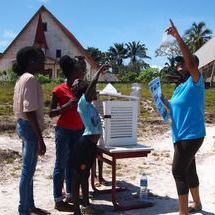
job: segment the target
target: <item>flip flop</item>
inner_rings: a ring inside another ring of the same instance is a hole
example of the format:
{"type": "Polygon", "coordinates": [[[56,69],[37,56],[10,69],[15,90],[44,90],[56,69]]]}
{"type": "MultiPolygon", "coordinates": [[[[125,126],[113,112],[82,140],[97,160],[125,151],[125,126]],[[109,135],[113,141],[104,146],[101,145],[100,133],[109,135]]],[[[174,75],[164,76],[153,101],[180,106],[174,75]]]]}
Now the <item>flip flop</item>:
{"type": "Polygon", "coordinates": [[[202,209],[202,205],[200,204],[199,206],[193,207],[192,206],[188,208],[188,212],[191,213],[197,213],[201,211],[202,209]]]}

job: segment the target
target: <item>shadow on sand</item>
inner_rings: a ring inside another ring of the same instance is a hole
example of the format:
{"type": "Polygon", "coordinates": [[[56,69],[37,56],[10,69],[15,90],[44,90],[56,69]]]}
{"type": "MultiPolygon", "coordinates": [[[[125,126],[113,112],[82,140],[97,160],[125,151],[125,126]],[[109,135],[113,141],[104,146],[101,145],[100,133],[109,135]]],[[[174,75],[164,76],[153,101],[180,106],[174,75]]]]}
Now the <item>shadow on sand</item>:
{"type": "MultiPolygon", "coordinates": [[[[178,214],[178,200],[167,196],[162,196],[154,195],[153,193],[149,193],[149,201],[154,203],[153,207],[148,208],[131,210],[125,211],[116,211],[113,206],[112,204],[111,193],[106,193],[106,194],[98,192],[91,192],[91,196],[92,204],[96,206],[94,207],[101,211],[102,212],[98,214],[111,215],[117,214],[122,215],[157,215],[175,213],[173,214],[178,214]],[[97,202],[100,201],[99,203],[97,202]]],[[[126,191],[117,193],[117,201],[121,203],[126,205],[139,201],[138,198],[139,187],[136,186],[130,183],[128,183],[124,181],[119,181],[121,182],[117,182],[117,186],[120,187],[126,187],[127,189],[126,191]]],[[[100,190],[107,189],[111,188],[111,183],[107,181],[106,185],[108,186],[103,186],[99,188],[100,190]]],[[[203,211],[199,212],[201,213],[197,213],[197,215],[215,215],[214,213],[203,211]]]]}
{"type": "MultiPolygon", "coordinates": [[[[103,214],[108,215],[114,214],[127,215],[156,215],[173,213],[177,214],[178,212],[178,200],[167,196],[159,196],[152,194],[154,193],[149,193],[149,201],[154,203],[153,207],[143,209],[139,209],[126,211],[116,211],[112,205],[111,194],[104,194],[96,192],[92,193],[92,199],[95,204],[97,200],[104,201],[104,203],[98,205],[97,203],[96,207],[104,212],[103,214]],[[105,204],[105,202],[106,201],[109,203],[105,204]]],[[[119,181],[121,182],[117,182],[117,186],[122,187],[122,186],[127,188],[127,190],[123,192],[118,192],[117,195],[117,201],[123,204],[130,204],[133,202],[138,201],[139,195],[138,197],[139,188],[133,184],[125,182],[126,181],[119,181]]],[[[198,215],[215,215],[215,213],[213,213],[205,211],[201,211],[198,215]]],[[[110,188],[111,183],[107,182],[108,187],[104,186],[99,189],[105,189],[110,188]]]]}
{"type": "MultiPolygon", "coordinates": [[[[96,206],[100,209],[103,210],[105,215],[111,214],[115,214],[136,215],[149,215],[164,214],[176,212],[178,211],[178,203],[177,199],[174,199],[167,196],[161,197],[162,196],[157,196],[152,193],[149,193],[149,202],[153,202],[154,206],[149,208],[132,210],[126,211],[116,211],[112,205],[111,194],[105,194],[97,192],[95,192],[91,195],[93,195],[93,201],[96,205],[96,200],[99,200],[104,201],[104,204],[100,204],[96,206]],[[105,201],[110,202],[106,204],[105,205],[105,201]]],[[[122,204],[128,205],[139,201],[139,195],[138,197],[139,187],[136,186],[130,183],[128,183],[124,181],[121,181],[117,183],[118,187],[122,186],[127,188],[127,190],[123,192],[118,192],[117,195],[117,201],[121,203],[122,204]]],[[[100,189],[110,188],[110,186],[102,186],[100,189]]],[[[106,184],[110,185],[110,182],[106,184]]]]}

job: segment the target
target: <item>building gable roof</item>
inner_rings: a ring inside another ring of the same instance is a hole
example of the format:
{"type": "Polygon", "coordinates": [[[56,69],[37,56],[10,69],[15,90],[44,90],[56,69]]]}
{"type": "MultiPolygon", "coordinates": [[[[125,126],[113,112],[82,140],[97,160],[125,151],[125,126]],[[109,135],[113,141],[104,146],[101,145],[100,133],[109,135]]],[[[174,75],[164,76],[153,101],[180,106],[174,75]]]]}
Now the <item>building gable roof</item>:
{"type": "Polygon", "coordinates": [[[29,26],[35,17],[39,14],[44,11],[47,12],[59,27],[71,41],[75,44],[77,48],[84,57],[85,55],[85,57],[89,64],[95,68],[99,67],[98,66],[97,64],[90,55],[83,47],[80,43],[75,37],[60,21],[48,10],[47,10],[45,6],[41,6],[40,8],[33,16],[20,32],[11,43],[5,50],[3,53],[3,55],[12,47],[15,42],[29,26]]]}
{"type": "Polygon", "coordinates": [[[201,68],[206,65],[214,61],[215,59],[215,37],[212,38],[199,49],[195,52],[195,55],[197,55],[199,59],[199,68],[201,68]]]}

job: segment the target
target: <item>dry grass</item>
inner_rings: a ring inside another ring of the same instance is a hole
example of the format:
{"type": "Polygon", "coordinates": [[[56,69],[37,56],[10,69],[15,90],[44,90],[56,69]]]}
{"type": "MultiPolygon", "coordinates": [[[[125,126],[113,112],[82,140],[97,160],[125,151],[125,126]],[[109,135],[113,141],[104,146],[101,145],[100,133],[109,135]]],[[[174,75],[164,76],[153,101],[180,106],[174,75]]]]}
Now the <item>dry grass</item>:
{"type": "MultiPolygon", "coordinates": [[[[12,115],[12,108],[13,94],[14,84],[8,83],[4,83],[3,85],[0,81],[0,116],[8,116],[12,115]]],[[[211,87],[211,89],[206,90],[206,100],[205,102],[206,112],[211,113],[215,113],[215,89],[211,87]]],[[[47,113],[50,102],[52,95],[52,91],[57,84],[55,83],[51,83],[47,84],[44,84],[43,86],[44,94],[45,110],[47,113]]],[[[141,93],[141,97],[143,101],[150,101],[152,100],[150,92],[148,88],[148,84],[147,83],[143,83],[142,85],[141,83],[142,88],[141,93]]],[[[114,84],[114,86],[117,90],[123,94],[128,95],[130,94],[131,88],[131,84],[127,84],[122,83],[118,84],[114,84]]],[[[170,98],[174,89],[174,85],[170,84],[163,84],[162,86],[163,94],[170,98]]],[[[145,118],[151,114],[143,107],[144,103],[143,104],[141,108],[141,118],[145,118]]],[[[99,89],[103,89],[105,85],[106,84],[99,84],[98,87],[99,89]]],[[[153,102],[152,105],[153,107],[153,102]]]]}
{"type": "Polygon", "coordinates": [[[21,158],[21,157],[18,152],[8,149],[6,150],[0,149],[0,164],[9,164],[13,163],[16,159],[21,158]]]}

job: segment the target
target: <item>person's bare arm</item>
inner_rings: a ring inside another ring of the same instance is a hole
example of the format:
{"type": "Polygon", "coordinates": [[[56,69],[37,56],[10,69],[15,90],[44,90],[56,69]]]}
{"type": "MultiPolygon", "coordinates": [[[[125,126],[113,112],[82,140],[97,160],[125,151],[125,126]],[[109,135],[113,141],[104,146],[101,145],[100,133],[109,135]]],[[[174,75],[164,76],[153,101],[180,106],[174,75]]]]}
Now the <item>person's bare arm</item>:
{"type": "Polygon", "coordinates": [[[32,111],[30,112],[25,112],[27,117],[31,124],[32,128],[36,135],[38,139],[38,154],[42,156],[43,155],[46,153],[46,146],[43,139],[41,130],[39,126],[37,118],[36,111],[32,111]]]}
{"type": "Polygon", "coordinates": [[[99,77],[102,71],[104,71],[108,69],[109,67],[109,65],[107,64],[105,64],[101,66],[96,73],[94,77],[90,83],[85,93],[85,97],[88,102],[91,102],[93,99],[93,94],[96,87],[97,82],[98,82],[99,77]]]}
{"type": "Polygon", "coordinates": [[[71,99],[65,104],[58,108],[57,105],[58,107],[58,101],[57,96],[53,93],[50,107],[49,116],[52,118],[58,116],[63,112],[68,109],[73,107],[73,106],[77,104],[77,100],[73,100],[71,99]]]}
{"type": "Polygon", "coordinates": [[[173,25],[167,29],[166,32],[171,35],[176,39],[178,43],[184,58],[186,64],[194,82],[198,82],[199,78],[198,66],[197,65],[189,49],[183,39],[178,32],[177,29],[173,23],[171,21],[171,25],[173,25]]]}
{"type": "Polygon", "coordinates": [[[170,112],[169,106],[169,102],[167,98],[162,94],[161,97],[161,101],[162,101],[167,112],[170,112]]]}

